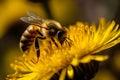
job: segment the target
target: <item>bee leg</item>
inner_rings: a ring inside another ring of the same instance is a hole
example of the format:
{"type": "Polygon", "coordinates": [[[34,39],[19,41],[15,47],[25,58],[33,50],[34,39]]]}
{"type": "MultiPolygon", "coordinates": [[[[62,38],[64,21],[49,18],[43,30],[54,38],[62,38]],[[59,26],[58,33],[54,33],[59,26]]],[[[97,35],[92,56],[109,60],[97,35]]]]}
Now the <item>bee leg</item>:
{"type": "Polygon", "coordinates": [[[45,36],[38,30],[35,31],[41,36],[40,38],[40,40],[42,36],[43,37],[45,36]]]}
{"type": "Polygon", "coordinates": [[[46,39],[46,37],[37,37],[35,40],[35,47],[37,55],[37,62],[38,62],[40,55],[40,49],[38,39],[46,39]]]}
{"type": "Polygon", "coordinates": [[[54,39],[51,37],[51,39],[56,46],[57,48],[58,46],[54,39]]]}
{"type": "Polygon", "coordinates": [[[38,39],[37,37],[35,40],[35,46],[37,57],[37,62],[38,62],[40,55],[40,49],[38,39]]]}

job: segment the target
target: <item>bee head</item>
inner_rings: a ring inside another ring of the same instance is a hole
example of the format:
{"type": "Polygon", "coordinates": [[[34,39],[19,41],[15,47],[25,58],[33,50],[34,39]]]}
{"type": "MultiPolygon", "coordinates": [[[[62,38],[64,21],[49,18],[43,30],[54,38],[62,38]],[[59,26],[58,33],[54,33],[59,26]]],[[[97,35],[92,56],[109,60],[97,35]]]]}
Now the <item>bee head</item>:
{"type": "Polygon", "coordinates": [[[58,40],[59,40],[61,44],[65,41],[66,37],[66,31],[64,30],[61,30],[57,31],[57,32],[56,36],[58,40]]]}
{"type": "Polygon", "coordinates": [[[61,44],[63,43],[66,37],[66,29],[61,26],[60,23],[59,23],[55,21],[51,21],[48,25],[47,23],[47,29],[48,27],[47,32],[48,36],[57,38],[61,44]]]}

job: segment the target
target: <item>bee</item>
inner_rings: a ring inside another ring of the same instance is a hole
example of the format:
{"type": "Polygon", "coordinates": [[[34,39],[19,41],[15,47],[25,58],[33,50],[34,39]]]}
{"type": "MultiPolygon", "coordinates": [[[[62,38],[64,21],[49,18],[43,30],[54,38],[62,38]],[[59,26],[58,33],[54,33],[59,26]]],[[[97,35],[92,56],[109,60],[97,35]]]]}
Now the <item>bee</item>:
{"type": "Polygon", "coordinates": [[[22,20],[22,21],[30,24],[24,32],[21,37],[20,42],[20,47],[23,52],[29,51],[31,46],[34,45],[35,45],[36,55],[37,53],[37,58],[41,57],[40,56],[40,50],[39,43],[39,39],[42,40],[43,40],[49,37],[54,44],[58,47],[58,46],[54,39],[55,38],[59,41],[61,45],[65,42],[64,41],[68,43],[69,45],[70,47],[70,45],[67,39],[69,39],[70,41],[70,39],[66,37],[66,34],[67,30],[63,27],[62,27],[60,23],[54,20],[50,20],[41,18],[41,17],[34,13],[29,11],[28,13],[27,11],[28,17],[21,17],[20,20],[22,20]]]}

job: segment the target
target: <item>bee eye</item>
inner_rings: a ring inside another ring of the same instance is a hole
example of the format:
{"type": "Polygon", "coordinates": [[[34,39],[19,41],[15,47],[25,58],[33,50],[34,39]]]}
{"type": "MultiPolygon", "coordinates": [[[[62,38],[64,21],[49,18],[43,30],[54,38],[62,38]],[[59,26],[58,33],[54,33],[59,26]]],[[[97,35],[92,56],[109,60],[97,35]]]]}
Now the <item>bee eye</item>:
{"type": "Polygon", "coordinates": [[[62,38],[62,37],[65,33],[65,31],[58,31],[57,34],[58,39],[62,38]]]}

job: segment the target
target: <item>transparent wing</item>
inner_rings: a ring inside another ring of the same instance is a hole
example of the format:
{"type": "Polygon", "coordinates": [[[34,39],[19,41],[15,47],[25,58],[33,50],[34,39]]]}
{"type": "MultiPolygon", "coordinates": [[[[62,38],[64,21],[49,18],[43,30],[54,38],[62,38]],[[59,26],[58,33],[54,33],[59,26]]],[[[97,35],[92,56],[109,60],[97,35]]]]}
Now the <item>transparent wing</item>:
{"type": "Polygon", "coordinates": [[[31,11],[27,11],[28,16],[36,20],[40,20],[39,21],[43,19],[35,13],[34,13],[31,11]]]}
{"type": "Polygon", "coordinates": [[[36,25],[40,25],[42,23],[43,19],[36,14],[30,11],[27,12],[28,16],[29,17],[22,17],[19,19],[27,23],[36,25]]]}
{"type": "Polygon", "coordinates": [[[21,17],[20,20],[22,20],[22,21],[27,23],[36,25],[40,25],[42,23],[38,20],[34,20],[33,18],[29,17],[21,17]]]}

